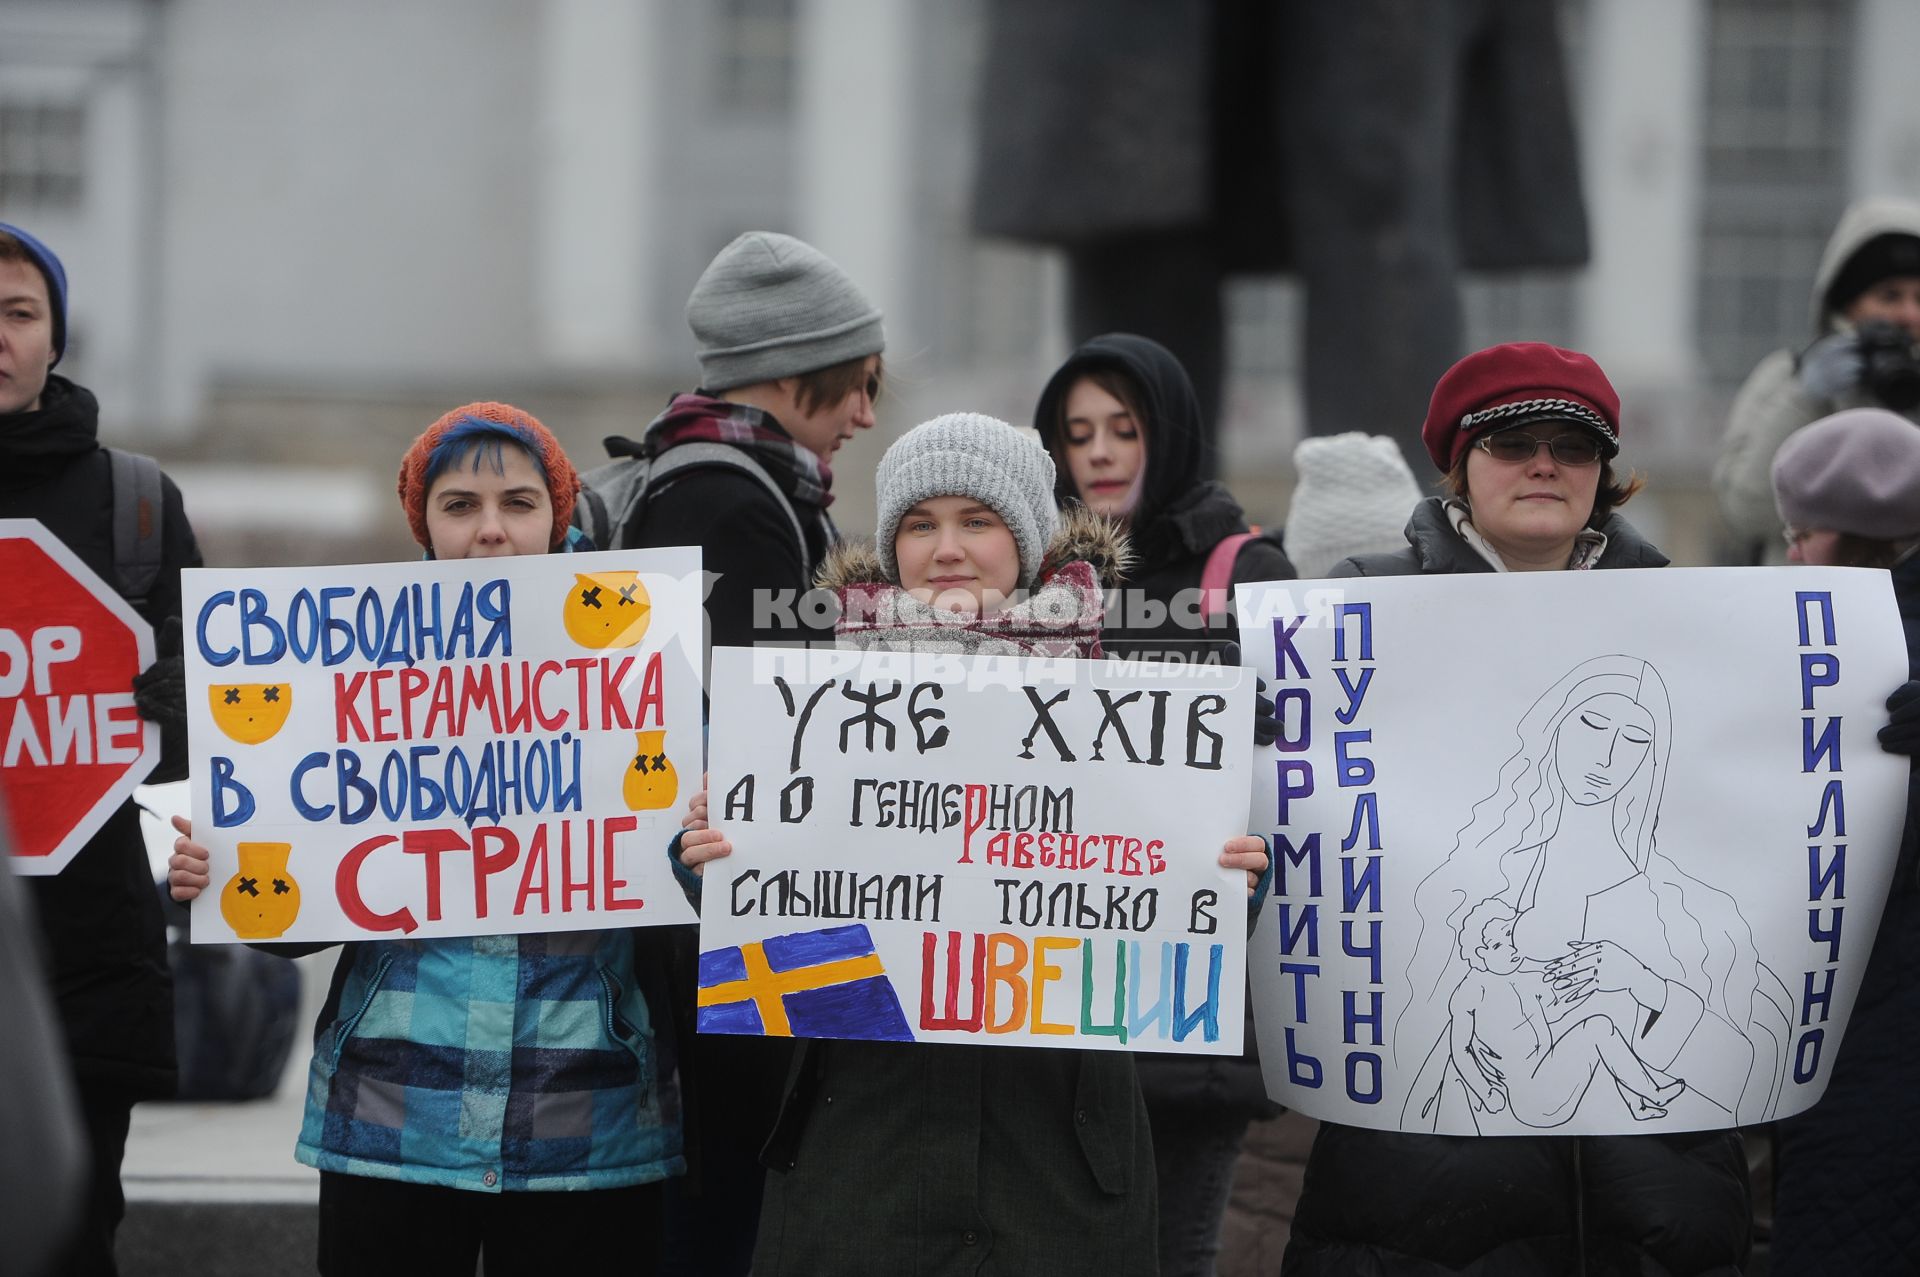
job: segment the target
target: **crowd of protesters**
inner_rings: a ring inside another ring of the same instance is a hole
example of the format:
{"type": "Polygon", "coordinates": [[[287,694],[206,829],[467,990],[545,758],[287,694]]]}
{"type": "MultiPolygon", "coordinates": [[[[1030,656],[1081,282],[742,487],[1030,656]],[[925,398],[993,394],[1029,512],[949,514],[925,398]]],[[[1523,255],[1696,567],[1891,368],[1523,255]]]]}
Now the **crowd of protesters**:
{"type": "MultiPolygon", "coordinates": [[[[828,589],[839,603],[832,642],[868,650],[1239,661],[1230,611],[1234,586],[1296,577],[1659,568],[1668,561],[1621,513],[1645,481],[1624,466],[1621,399],[1586,354],[1516,342],[1467,355],[1438,381],[1419,432],[1438,493],[1425,499],[1393,440],[1353,433],[1305,440],[1286,533],[1254,529],[1215,469],[1203,398],[1174,354],[1146,336],[1114,332],[1083,343],[1038,391],[1031,430],[961,410],[903,432],[878,464],[873,542],[845,542],[829,516],[839,447],[872,426],[885,375],[882,314],[834,261],[788,235],[755,231],[732,241],[706,269],[687,303],[700,380],[583,482],[551,431],[517,407],[469,403],[435,420],[398,458],[399,513],[428,559],[698,545],[709,577],[708,647],[811,637],[769,625],[756,600],[828,589]]],[[[314,1039],[305,1116],[292,1152],[320,1172],[319,1271],[331,1274],[593,1271],[684,1274],[1213,1273],[1235,1164],[1250,1123],[1276,1115],[1256,1060],[722,1037],[693,1032],[694,939],[687,928],[642,929],[342,944],[314,1039]],[[611,1018],[597,1014],[609,975],[619,993],[611,1018]]],[[[1285,1273],[1739,1273],[1754,1242],[1754,1200],[1739,1132],[1486,1139],[1322,1125],[1309,1157],[1285,1273]]],[[[1768,356],[1736,399],[1715,481],[1735,560],[1850,565],[1888,572],[1920,670],[1920,207],[1869,200],[1843,218],[1815,282],[1813,344],[1768,356]]],[[[37,951],[0,968],[9,1024],[53,1018],[70,1068],[30,1106],[16,1083],[47,1034],[10,1035],[0,1185],[44,1164],[41,1192],[92,1167],[77,1206],[18,1213],[11,1253],[31,1271],[111,1274],[131,1107],[173,1089],[173,1015],[158,900],[131,804],[118,810],[64,873],[28,885],[37,951]]],[[[151,462],[101,445],[93,396],[54,371],[66,347],[68,286],[58,255],[25,230],[0,223],[0,517],[38,519],[126,597],[159,634],[158,658],[134,684],[137,707],[163,730],[162,778],[185,768],[180,570],[200,561],[178,490],[151,462]]],[[[1915,810],[1855,1019],[1825,1101],[1775,1129],[1774,1272],[1897,1272],[1920,1244],[1903,1199],[1920,1178],[1914,1090],[1902,1074],[1920,964],[1915,810]]],[[[705,866],[732,851],[700,787],[666,856],[695,901],[705,866]]],[[[1198,853],[1246,875],[1251,912],[1272,880],[1266,845],[1250,834],[1198,853]]],[[[208,886],[207,850],[178,819],[169,890],[188,901],[208,886]]],[[[1893,690],[1883,744],[1910,756],[1920,744],[1920,682],[1893,690]]],[[[1272,710],[1259,704],[1249,735],[1271,742],[1272,710]]]]}

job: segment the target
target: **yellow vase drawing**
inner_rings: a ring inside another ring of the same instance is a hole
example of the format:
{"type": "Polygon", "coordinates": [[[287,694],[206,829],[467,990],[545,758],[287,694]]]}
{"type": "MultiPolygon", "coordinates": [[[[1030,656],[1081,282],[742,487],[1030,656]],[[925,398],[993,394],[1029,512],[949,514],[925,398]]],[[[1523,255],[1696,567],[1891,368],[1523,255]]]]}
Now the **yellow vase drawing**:
{"type": "Polygon", "coordinates": [[[300,906],[300,887],[288,870],[290,843],[242,842],[237,846],[240,869],[222,888],[220,899],[221,913],[239,939],[250,941],[281,937],[296,919],[300,906]]]}
{"type": "Polygon", "coordinates": [[[292,703],[291,687],[286,684],[213,684],[208,689],[209,701],[214,722],[225,735],[236,742],[250,745],[262,743],[275,735],[286,722],[292,703]]]}
{"type": "Polygon", "coordinates": [[[636,571],[626,570],[591,574],[576,574],[563,613],[564,626],[569,636],[583,647],[598,650],[630,647],[640,643],[649,625],[651,610],[650,598],[636,571]]]}
{"type": "Polygon", "coordinates": [[[637,753],[626,771],[623,787],[623,799],[630,810],[657,810],[671,807],[677,798],[677,774],[664,749],[664,729],[637,731],[637,753]]]}

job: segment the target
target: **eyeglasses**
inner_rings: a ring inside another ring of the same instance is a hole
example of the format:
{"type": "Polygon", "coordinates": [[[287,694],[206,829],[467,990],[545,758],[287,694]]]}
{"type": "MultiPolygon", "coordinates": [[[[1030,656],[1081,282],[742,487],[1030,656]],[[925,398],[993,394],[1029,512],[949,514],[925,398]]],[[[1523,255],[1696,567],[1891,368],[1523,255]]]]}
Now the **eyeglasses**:
{"type": "Polygon", "coordinates": [[[1526,463],[1534,457],[1541,446],[1546,446],[1555,461],[1568,466],[1582,466],[1594,464],[1601,459],[1601,443],[1592,435],[1580,430],[1568,430],[1543,438],[1519,429],[1509,429],[1482,435],[1473,444],[1498,461],[1513,464],[1526,463]]]}

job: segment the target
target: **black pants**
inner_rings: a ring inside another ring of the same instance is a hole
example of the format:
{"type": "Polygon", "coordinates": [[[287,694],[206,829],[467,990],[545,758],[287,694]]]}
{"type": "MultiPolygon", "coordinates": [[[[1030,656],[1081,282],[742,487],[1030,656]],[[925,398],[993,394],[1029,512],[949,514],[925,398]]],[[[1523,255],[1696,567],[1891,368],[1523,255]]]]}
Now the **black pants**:
{"type": "Polygon", "coordinates": [[[1148,1099],[1159,1194],[1159,1270],[1162,1277],[1212,1277],[1216,1270],[1222,1225],[1231,1192],[1235,1166],[1251,1119],[1245,1109],[1222,1104],[1208,1108],[1157,1103],[1148,1099]]]}
{"type": "Polygon", "coordinates": [[[778,1116],[780,1099],[791,1058],[791,1039],[705,1036],[697,1037],[684,1066],[699,1079],[687,1098],[686,1125],[689,1163],[698,1170],[667,1188],[668,1216],[663,1273],[671,1277],[746,1277],[752,1266],[765,1173],[759,1157],[778,1116]]]}
{"type": "MultiPolygon", "coordinates": [[[[77,1090],[92,1163],[84,1211],[78,1236],[57,1271],[65,1277],[115,1277],[117,1271],[114,1248],[116,1231],[126,1211],[120,1175],[134,1100],[118,1090],[95,1087],[82,1083],[77,1090]]],[[[0,1258],[0,1271],[6,1267],[0,1258]]]]}
{"type": "Polygon", "coordinates": [[[320,1191],[319,1270],[323,1277],[472,1277],[483,1254],[487,1277],[513,1277],[571,1271],[650,1275],[658,1272],[662,1190],[659,1183],[607,1190],[486,1193],[322,1171],[320,1191]]]}

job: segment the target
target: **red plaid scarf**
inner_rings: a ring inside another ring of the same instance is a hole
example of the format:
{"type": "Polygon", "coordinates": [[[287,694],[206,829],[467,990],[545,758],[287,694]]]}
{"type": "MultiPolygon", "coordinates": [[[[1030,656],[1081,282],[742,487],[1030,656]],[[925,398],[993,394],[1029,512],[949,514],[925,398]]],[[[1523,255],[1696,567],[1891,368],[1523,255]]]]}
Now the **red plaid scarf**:
{"type": "Polygon", "coordinates": [[[795,441],[771,415],[758,408],[694,393],[677,395],[662,414],[649,425],[643,438],[647,454],[657,456],[676,445],[692,441],[720,442],[752,454],[791,498],[825,509],[833,502],[831,469],[812,452],[795,441]]]}

